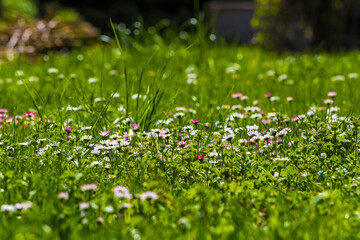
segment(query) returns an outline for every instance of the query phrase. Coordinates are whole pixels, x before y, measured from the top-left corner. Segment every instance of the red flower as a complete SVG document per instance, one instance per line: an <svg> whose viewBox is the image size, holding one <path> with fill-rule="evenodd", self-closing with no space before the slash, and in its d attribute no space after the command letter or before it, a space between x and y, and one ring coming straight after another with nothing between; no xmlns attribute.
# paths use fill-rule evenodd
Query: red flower
<svg viewBox="0 0 360 240"><path fill-rule="evenodd" d="M197 124L199 122L199 118L195 118L197 119L193 119L189 120L194 124Z"/></svg>

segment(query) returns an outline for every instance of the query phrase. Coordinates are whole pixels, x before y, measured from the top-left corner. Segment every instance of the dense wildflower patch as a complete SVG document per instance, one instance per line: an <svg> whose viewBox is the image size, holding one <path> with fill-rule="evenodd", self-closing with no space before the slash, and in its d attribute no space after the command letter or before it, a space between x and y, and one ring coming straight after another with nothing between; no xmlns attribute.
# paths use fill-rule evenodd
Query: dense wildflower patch
<svg viewBox="0 0 360 240"><path fill-rule="evenodd" d="M354 201L353 190L360 181L356 174L359 149L357 144L359 120L353 117L341 116L339 108L326 101L322 107L312 107L302 115L290 116L279 111L266 112L258 107L256 102L248 106L235 105L218 109L227 115L224 122L203 122L201 117L184 107L177 107L168 112L166 119L158 120L155 127L146 132L131 118L117 118L104 131L94 132L91 126L86 126L69 118L62 124L55 120L41 120L31 110L21 116L9 116L6 109L1 110L1 143L2 169L10 169L14 167L23 169L24 176L17 186L7 185L16 174L12 169L0 174L3 182L1 191L13 194L12 201L24 201L20 203L3 202L1 209L5 219L11 219L13 214L25 220L29 214L38 212L45 199L40 198L42 176L32 172L37 169L44 174L47 170L60 177L56 178L46 174L45 179L52 182L53 190L47 193L53 202L57 218L63 222L76 220L80 225L98 228L93 224L110 225L119 224L129 226L137 219L143 219L156 225L160 224L160 219L166 219L164 226L170 226L178 231L191 231L198 217L192 214L208 214L213 220L206 224L214 235L236 233L237 223L233 218L239 214L233 211L240 204L242 214L247 214L250 230L255 231L264 230L273 224L270 216L275 209L288 207L296 216L303 211L297 206L299 198L310 203L312 192L318 192L316 199L335 201L349 197L347 201ZM12 142L12 131L21 126L29 135L24 137L22 142ZM351 216L356 223L358 209L346 202L342 207L348 211L346 221ZM285 228L297 227L302 218L287 216ZM297 198L272 198L271 189ZM236 93L231 96L237 100L242 94ZM335 98L336 92L330 92L327 96ZM23 189L22 197L17 195L19 189ZM319 206L316 211L328 211ZM70 112L79 111L81 106L76 109L72 108ZM272 101L269 93L264 96ZM179 192L188 192L187 197ZM206 205L207 210L200 210ZM207 209L214 204L214 209ZM200 200L201 195L207 199Z"/></svg>

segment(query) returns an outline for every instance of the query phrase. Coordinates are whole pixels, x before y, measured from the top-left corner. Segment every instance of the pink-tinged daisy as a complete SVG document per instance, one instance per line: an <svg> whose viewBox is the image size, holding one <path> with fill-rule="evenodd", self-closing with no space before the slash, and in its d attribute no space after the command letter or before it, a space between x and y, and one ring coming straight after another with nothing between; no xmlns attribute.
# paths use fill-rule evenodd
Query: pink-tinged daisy
<svg viewBox="0 0 360 240"><path fill-rule="evenodd" d="M266 95L265 93L265 97L269 99L271 99L269 98L273 95L271 93L267 93Z"/></svg>
<svg viewBox="0 0 360 240"><path fill-rule="evenodd" d="M257 100L255 100L251 103L254 105L258 105L259 101Z"/></svg>
<svg viewBox="0 0 360 240"><path fill-rule="evenodd" d="M70 127L72 126L68 126L64 129L69 132L70 132L72 128Z"/></svg>
<svg viewBox="0 0 360 240"><path fill-rule="evenodd" d="M330 105L328 104L332 104L335 102L331 99L326 99L324 100L324 104Z"/></svg>
<svg viewBox="0 0 360 240"><path fill-rule="evenodd" d="M121 209L128 209L132 207L133 206L129 203L122 203L120 206Z"/></svg>
<svg viewBox="0 0 360 240"><path fill-rule="evenodd" d="M99 216L97 219L98 224L99 223L103 223L104 221L103 217Z"/></svg>
<svg viewBox="0 0 360 240"><path fill-rule="evenodd" d="M137 131L139 129L139 125L137 124L132 124L130 125L131 129L134 129L132 130Z"/></svg>
<svg viewBox="0 0 360 240"><path fill-rule="evenodd" d="M204 157L204 154L197 154L197 159L199 160L204 159L205 155Z"/></svg>
<svg viewBox="0 0 360 240"><path fill-rule="evenodd" d="M29 111L25 113L24 112L23 117L24 117L32 119L35 119L36 118L36 114L33 112Z"/></svg>
<svg viewBox="0 0 360 240"><path fill-rule="evenodd" d="M119 186L114 187L113 190L114 193L117 192L121 191L119 192L125 192L129 193L130 192L128 188L127 187L118 185Z"/></svg>
<svg viewBox="0 0 360 240"><path fill-rule="evenodd" d="M344 81L345 79L345 77L341 75L336 75L338 76L334 76L330 79L335 82L336 81Z"/></svg>
<svg viewBox="0 0 360 240"><path fill-rule="evenodd" d="M176 111L182 111L186 112L188 110L184 107L176 107L176 109L175 107Z"/></svg>
<svg viewBox="0 0 360 240"><path fill-rule="evenodd" d="M188 113L194 114L198 113L195 111L197 110L191 109L187 110L190 112Z"/></svg>
<svg viewBox="0 0 360 240"><path fill-rule="evenodd" d="M159 197L157 193L151 191L147 191L140 195L140 199L141 201L150 200L152 202L158 199Z"/></svg>
<svg viewBox="0 0 360 240"><path fill-rule="evenodd" d="M104 137L109 135L110 131L109 130L107 131L102 131L101 130L100 135Z"/></svg>
<svg viewBox="0 0 360 240"><path fill-rule="evenodd" d="M123 198L132 199L132 195L127 187L123 186L116 186L115 188L114 186L113 193L114 191L114 196L118 198Z"/></svg>
<svg viewBox="0 0 360 240"><path fill-rule="evenodd" d="M337 94L336 93L336 92L331 91L333 92L328 92L327 96L333 98L335 98Z"/></svg>
<svg viewBox="0 0 360 240"><path fill-rule="evenodd" d="M270 119L266 120L264 119L260 121L265 125L272 123L271 122L271 120Z"/></svg>
<svg viewBox="0 0 360 240"><path fill-rule="evenodd" d="M14 205L17 210L26 210L32 207L33 203L32 205L32 202L28 201L29 202L17 203Z"/></svg>
<svg viewBox="0 0 360 240"><path fill-rule="evenodd" d="M3 122L3 120L8 118L9 116L8 115L4 113L0 113L0 122Z"/></svg>
<svg viewBox="0 0 360 240"><path fill-rule="evenodd" d="M243 101L247 101L249 99L248 96L241 96L240 100L241 99Z"/></svg>
<svg viewBox="0 0 360 240"><path fill-rule="evenodd" d="M69 193L65 192L60 192L58 195L59 198L62 199L67 200L69 197Z"/></svg>
<svg viewBox="0 0 360 240"><path fill-rule="evenodd" d="M233 95L232 93L232 98L240 98L244 95L241 93L234 93Z"/></svg>
<svg viewBox="0 0 360 240"><path fill-rule="evenodd" d="M89 208L90 206L91 205L87 202L81 202L79 205L79 209L81 210L85 210Z"/></svg>
<svg viewBox="0 0 360 240"><path fill-rule="evenodd" d="M233 104L232 109L234 110L238 109L236 110L241 110L242 108L242 106L240 105L234 105Z"/></svg>
<svg viewBox="0 0 360 240"><path fill-rule="evenodd" d="M286 101L291 102L293 101L293 97L286 97Z"/></svg>
<svg viewBox="0 0 360 240"><path fill-rule="evenodd" d="M16 209L14 205L3 204L1 207L1 211L4 212L14 212Z"/></svg>
<svg viewBox="0 0 360 240"><path fill-rule="evenodd" d="M0 113L7 113L9 111L6 109L0 109Z"/></svg>
<svg viewBox="0 0 360 240"><path fill-rule="evenodd" d="M6 120L7 123L11 123L13 121L13 117L11 117Z"/></svg>
<svg viewBox="0 0 360 240"><path fill-rule="evenodd" d="M88 191L97 190L98 186L95 184L83 184L81 188L82 191Z"/></svg>
<svg viewBox="0 0 360 240"><path fill-rule="evenodd" d="M297 121L303 119L299 116L295 116L295 117L290 120L294 122L295 121Z"/></svg>
<svg viewBox="0 0 360 240"><path fill-rule="evenodd" d="M199 118L195 118L197 119L192 119L190 120L192 123L196 125L199 121Z"/></svg>

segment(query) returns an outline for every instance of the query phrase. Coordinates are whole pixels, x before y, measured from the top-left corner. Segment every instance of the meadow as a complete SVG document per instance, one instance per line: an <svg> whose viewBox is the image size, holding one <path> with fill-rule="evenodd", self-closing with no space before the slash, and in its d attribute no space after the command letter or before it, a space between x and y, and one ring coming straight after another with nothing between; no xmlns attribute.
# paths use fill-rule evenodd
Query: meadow
<svg viewBox="0 0 360 240"><path fill-rule="evenodd" d="M253 46L242 46L224 43L200 28L192 35L182 30L179 35L174 29L164 30L163 25L146 28L137 22L131 30L121 24L113 26L118 34L113 39L103 36L103 43L70 51L60 51L39 55L37 59L29 61L21 57L1 62L0 73L0 239L360 239L359 147L360 51L329 53L276 53Z"/></svg>

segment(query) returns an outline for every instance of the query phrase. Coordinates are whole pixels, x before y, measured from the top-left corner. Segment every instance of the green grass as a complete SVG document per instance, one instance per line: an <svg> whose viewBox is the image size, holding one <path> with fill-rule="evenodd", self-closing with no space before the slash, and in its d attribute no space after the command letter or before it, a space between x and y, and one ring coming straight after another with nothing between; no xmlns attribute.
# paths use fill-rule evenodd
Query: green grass
<svg viewBox="0 0 360 240"><path fill-rule="evenodd" d="M360 226L359 189L359 146L358 142L360 83L357 76L360 57L359 51L339 53L278 54L255 47L235 45L206 41L203 30L185 40L175 37L171 29L160 34L150 29L140 29L140 35L132 38L122 33L123 29L115 26L120 32L121 52L116 45L99 45L74 51L67 55L52 53L33 62L22 59L0 63L0 107L8 110L0 129L0 205L2 205L0 231L1 239L251 239L358 239ZM11 116L21 115L29 110L37 114L36 119L25 118L5 123ZM115 196L113 190L119 185L128 187L131 198ZM331 90L337 93L333 104L326 105L323 101ZM247 132L247 127L258 126L258 138ZM248 96L248 101L233 98L231 94L238 93ZM233 113L244 114L243 119L228 120ZM146 191L153 191L153 199L142 200ZM82 184L96 184L96 189L84 190ZM269 92L279 100L271 101L264 96ZM309 107L317 109L314 116L308 115ZM185 117L178 119L173 114L183 112ZM280 129L291 128L288 133L282 134ZM342 75L344 80L334 80L335 76ZM100 131L109 131L109 135L101 136ZM200 123L194 124L189 120L197 118ZM80 204L85 202L90 205L80 209ZM294 97L292 102L285 101L285 97ZM236 105L242 105L242 109L230 109ZM186 107L186 111L176 110L176 107ZM69 196L59 196L59 192L66 192ZM30 206L14 204L31 202ZM293 117L304 115L297 121ZM326 111L336 111L336 116ZM267 138L272 138L272 143L267 143ZM254 100L259 101L255 109ZM136 131L134 124L140 125ZM266 114L276 113L275 117ZM272 120L267 123L260 120Z"/></svg>

